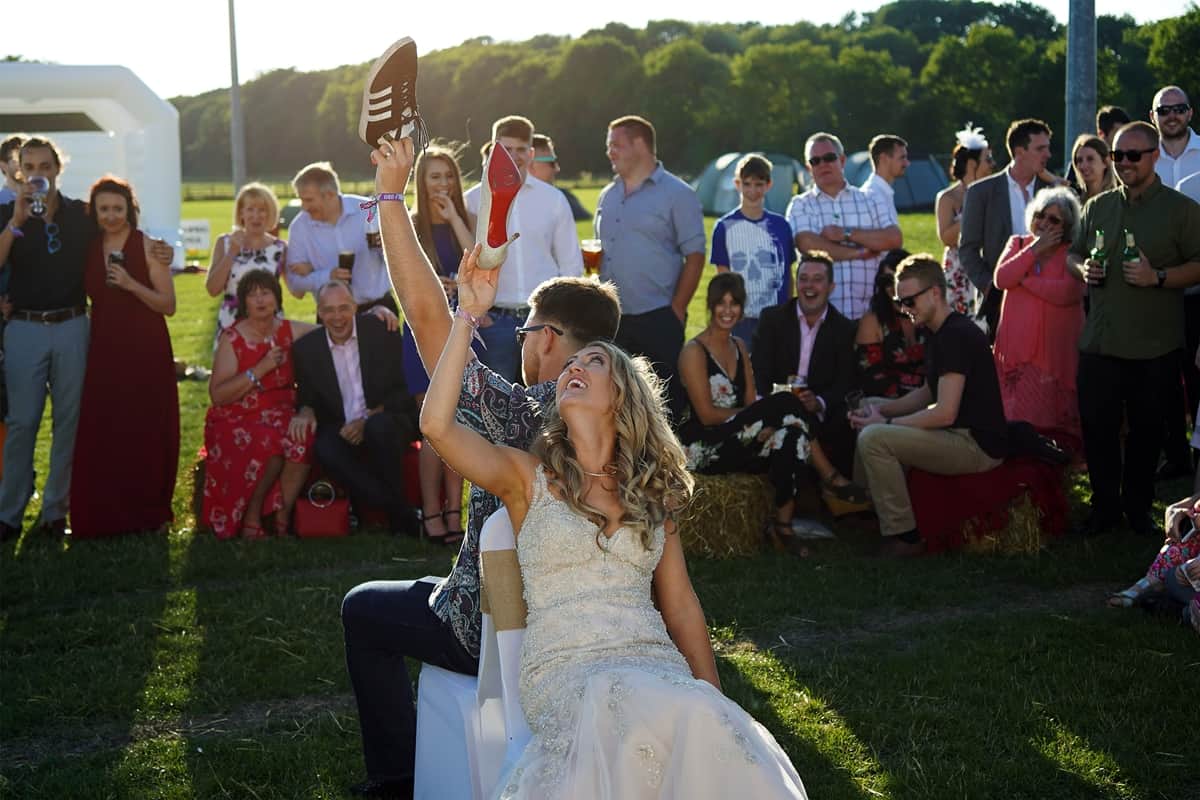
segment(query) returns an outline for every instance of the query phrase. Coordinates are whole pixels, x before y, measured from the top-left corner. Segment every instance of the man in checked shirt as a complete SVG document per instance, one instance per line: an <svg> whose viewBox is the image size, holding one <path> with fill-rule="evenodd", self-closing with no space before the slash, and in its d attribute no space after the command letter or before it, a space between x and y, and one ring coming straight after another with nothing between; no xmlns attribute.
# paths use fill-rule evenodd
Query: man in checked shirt
<svg viewBox="0 0 1200 800"><path fill-rule="evenodd" d="M868 309L881 252L900 247L902 238L895 209L878 197L872 197L847 182L844 176L845 154L841 141L834 134L819 132L809 137L805 145L805 160L816 185L791 199L786 214L794 235L796 247L801 251L821 250L829 253L834 260L834 288L829 301L851 320L857 321Z"/></svg>

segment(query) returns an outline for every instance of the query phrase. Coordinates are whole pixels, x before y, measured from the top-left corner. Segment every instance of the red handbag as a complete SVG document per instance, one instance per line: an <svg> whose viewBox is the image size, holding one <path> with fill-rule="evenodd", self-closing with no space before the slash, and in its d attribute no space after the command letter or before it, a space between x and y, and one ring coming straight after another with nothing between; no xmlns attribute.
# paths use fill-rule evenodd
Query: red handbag
<svg viewBox="0 0 1200 800"><path fill-rule="evenodd" d="M293 527L297 536L301 538L330 537L347 536L349 532L349 499L343 496L339 496L332 484L324 480L318 480L310 485L306 495L297 501L294 512Z"/></svg>

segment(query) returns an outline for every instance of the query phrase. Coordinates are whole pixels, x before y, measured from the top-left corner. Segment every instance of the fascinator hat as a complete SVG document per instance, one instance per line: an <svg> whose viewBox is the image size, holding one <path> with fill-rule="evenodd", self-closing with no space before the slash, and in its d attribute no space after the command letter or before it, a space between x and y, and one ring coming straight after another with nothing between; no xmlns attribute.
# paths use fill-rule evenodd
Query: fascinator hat
<svg viewBox="0 0 1200 800"><path fill-rule="evenodd" d="M968 121L963 129L956 133L957 143L966 150L982 150L989 147L988 142L982 131L982 127L973 127L972 122Z"/></svg>

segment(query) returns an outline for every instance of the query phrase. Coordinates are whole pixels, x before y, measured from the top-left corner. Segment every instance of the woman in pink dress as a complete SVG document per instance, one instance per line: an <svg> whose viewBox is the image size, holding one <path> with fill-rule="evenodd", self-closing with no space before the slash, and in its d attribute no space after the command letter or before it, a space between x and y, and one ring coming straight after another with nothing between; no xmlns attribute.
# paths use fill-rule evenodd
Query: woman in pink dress
<svg viewBox="0 0 1200 800"><path fill-rule="evenodd" d="M1027 421L1043 433L1060 439L1060 444L1079 446L1080 431L1075 380L1078 356L1077 345L1084 323L1084 285L1067 266L1067 251L1077 232L1081 210L1074 192L1062 186L1039 191L1026 209L1028 227L1032 234L1011 237L994 273L994 285L1006 292L993 350L1007 419Z"/></svg>

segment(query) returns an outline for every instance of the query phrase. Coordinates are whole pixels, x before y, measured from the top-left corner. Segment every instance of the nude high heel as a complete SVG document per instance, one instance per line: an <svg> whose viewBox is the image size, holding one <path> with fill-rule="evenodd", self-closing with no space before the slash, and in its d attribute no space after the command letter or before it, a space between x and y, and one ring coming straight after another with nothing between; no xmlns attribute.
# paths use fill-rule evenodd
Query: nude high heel
<svg viewBox="0 0 1200 800"><path fill-rule="evenodd" d="M507 231L507 219L513 203L522 183L520 173L511 156L504 147L497 143L492 148L483 166L483 178L480 189L481 200L477 222L476 241L483 246L478 261L478 268L488 270L495 269L504 262L508 247L520 234L514 233L510 238Z"/></svg>

